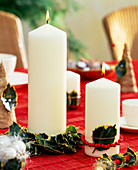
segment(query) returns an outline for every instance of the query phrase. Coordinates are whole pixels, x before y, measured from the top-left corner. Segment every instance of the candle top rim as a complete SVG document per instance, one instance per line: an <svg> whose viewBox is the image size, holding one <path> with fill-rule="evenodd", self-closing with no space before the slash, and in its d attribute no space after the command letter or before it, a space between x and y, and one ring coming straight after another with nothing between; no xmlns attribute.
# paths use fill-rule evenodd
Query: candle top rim
<svg viewBox="0 0 138 170"><path fill-rule="evenodd" d="M113 88L117 87L116 88L120 87L120 84L117 83L112 81L105 78L101 78L99 79L94 81L86 84L86 86L92 88L90 87L95 88L112 88L115 87Z"/></svg>
<svg viewBox="0 0 138 170"><path fill-rule="evenodd" d="M28 33L30 35L36 35L49 36L50 35L51 36L55 36L56 35L57 36L62 35L66 35L66 31L65 33L64 31L57 28L49 24L45 24L45 25L39 27L33 30Z"/></svg>
<svg viewBox="0 0 138 170"><path fill-rule="evenodd" d="M80 75L79 74L72 71L68 71L66 72L67 76L68 78L68 76L72 77L76 76L74 77L80 77Z"/></svg>
<svg viewBox="0 0 138 170"><path fill-rule="evenodd" d="M122 104L130 106L134 106L138 107L138 99L125 99L127 100L123 100L122 103Z"/></svg>

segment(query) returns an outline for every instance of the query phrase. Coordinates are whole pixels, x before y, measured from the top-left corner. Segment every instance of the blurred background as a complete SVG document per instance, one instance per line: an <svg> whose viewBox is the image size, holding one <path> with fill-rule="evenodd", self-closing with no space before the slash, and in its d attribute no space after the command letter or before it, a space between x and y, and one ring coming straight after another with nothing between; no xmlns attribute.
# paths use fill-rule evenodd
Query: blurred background
<svg viewBox="0 0 138 170"><path fill-rule="evenodd" d="M103 61L103 60L108 61L112 59L110 49L111 43L110 45L108 41L104 30L103 23L103 18L108 14L118 9L129 6L138 5L138 0L110 0L112 1L106 0L0 0L0 10L9 12L14 14L20 18L22 22L23 26L23 30L25 41L25 46L27 51L27 40L28 32L44 24L45 24L45 16L46 10L49 10L50 16L50 24L55 26L67 32L68 36L68 58L77 60L81 57Z"/></svg>

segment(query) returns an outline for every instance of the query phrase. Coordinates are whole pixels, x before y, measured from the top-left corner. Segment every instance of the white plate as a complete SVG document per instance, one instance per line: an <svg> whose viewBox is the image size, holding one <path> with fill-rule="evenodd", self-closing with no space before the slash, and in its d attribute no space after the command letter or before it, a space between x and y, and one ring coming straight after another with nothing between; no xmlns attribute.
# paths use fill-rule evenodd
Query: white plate
<svg viewBox="0 0 138 170"><path fill-rule="evenodd" d="M11 85L21 85L29 83L28 82L28 74L26 73L18 72L14 72L13 74L8 77L8 83L9 81Z"/></svg>
<svg viewBox="0 0 138 170"><path fill-rule="evenodd" d="M127 125L127 123L124 117L121 117L120 120L120 128L126 131L131 132L137 132L138 134L138 127L135 127Z"/></svg>

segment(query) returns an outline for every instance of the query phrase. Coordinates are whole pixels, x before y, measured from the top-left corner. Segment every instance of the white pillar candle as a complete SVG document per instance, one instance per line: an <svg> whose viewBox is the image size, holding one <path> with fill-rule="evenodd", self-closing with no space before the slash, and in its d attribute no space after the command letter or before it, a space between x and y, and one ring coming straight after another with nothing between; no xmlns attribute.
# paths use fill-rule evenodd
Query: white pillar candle
<svg viewBox="0 0 138 170"><path fill-rule="evenodd" d="M29 68L29 101L28 109L29 107L28 116L28 130L36 133L43 132L49 135L54 135L65 132L66 124L66 60L67 38L66 33L48 24L46 24L30 32L28 36L28 40Z"/></svg>
<svg viewBox="0 0 138 170"><path fill-rule="evenodd" d="M120 126L119 122L120 118L120 85L107 79L103 78L102 78L92 82L88 83L86 86L86 105L85 116L85 138L88 142L93 143L92 136L92 131L93 131L100 126L105 125L112 125L116 124L117 128L117 134L114 142L118 141L120 132ZM100 157L103 153L108 153L106 154L112 155L116 153L119 153L119 146L109 148L108 150L100 151L95 150L93 154L94 147L91 147L85 146L85 153L90 156Z"/></svg>
<svg viewBox="0 0 138 170"><path fill-rule="evenodd" d="M78 92L79 94L80 92L80 75L71 71L67 71L66 74L67 84L66 82L67 88L67 92L69 93L73 91L74 90Z"/></svg>

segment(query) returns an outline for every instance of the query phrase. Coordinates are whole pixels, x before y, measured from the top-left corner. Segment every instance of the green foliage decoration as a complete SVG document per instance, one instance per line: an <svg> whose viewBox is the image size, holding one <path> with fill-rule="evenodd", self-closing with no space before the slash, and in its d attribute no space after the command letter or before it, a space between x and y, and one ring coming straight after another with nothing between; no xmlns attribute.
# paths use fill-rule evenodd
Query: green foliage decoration
<svg viewBox="0 0 138 170"><path fill-rule="evenodd" d="M46 11L49 10L50 14L50 19L49 23L67 32L68 34L68 48L71 53L73 53L73 54L77 61L81 57L89 57L87 53L86 52L86 48L84 44L77 39L75 37L68 27L65 21L65 19L69 11L78 11L80 8L80 6L77 0L1 0L0 3L0 10L9 12L14 14L20 18L20 19L25 20L34 28L44 24L46 19L45 18Z"/></svg>
<svg viewBox="0 0 138 170"><path fill-rule="evenodd" d="M2 164L4 163L0 162L0 169L3 170L20 170L22 166L22 163L19 159L15 158L13 159L9 159L6 163Z"/></svg>
<svg viewBox="0 0 138 170"><path fill-rule="evenodd" d="M101 155L101 159L100 157L97 164L97 166L101 165L100 166L105 168L106 169L114 170L117 169L121 168L125 166L131 167L132 166L137 164L137 159L136 154L132 149L128 147L127 150L128 151L123 154L120 154L122 153L112 155L110 159L108 155L109 154L104 153L106 154ZM95 168L96 170L96 167Z"/></svg>
<svg viewBox="0 0 138 170"><path fill-rule="evenodd" d="M16 107L17 103L17 95L16 91L14 87L10 85L10 84L9 82L3 91L1 95L1 99L4 105L7 110L11 111Z"/></svg>
<svg viewBox="0 0 138 170"><path fill-rule="evenodd" d="M116 166L115 163L109 158L108 154L105 153L105 154L102 155L101 158L98 160L98 164L100 164L101 167L103 165L104 168L106 168L107 170L115 170L115 166ZM99 165L98 166L99 166Z"/></svg>
<svg viewBox="0 0 138 170"><path fill-rule="evenodd" d="M80 104L80 94L75 90L71 91L73 92L67 93L69 92L66 93L67 99L67 108L69 109L73 109L77 108Z"/></svg>
<svg viewBox="0 0 138 170"><path fill-rule="evenodd" d="M119 160L119 162L120 163L116 164L116 168L120 168L126 165L125 161L125 157L122 156L122 154L115 154L113 155L112 155L111 159L112 161Z"/></svg>
<svg viewBox="0 0 138 170"><path fill-rule="evenodd" d="M103 126L105 125L101 126L100 126L93 131L92 130L92 134L93 142L96 144L103 144L105 145L113 143L115 139L116 133L117 135L117 130L116 125L111 125ZM95 147L95 150L93 152L96 150L102 151L105 150L109 149L110 147L105 148L103 147Z"/></svg>
<svg viewBox="0 0 138 170"><path fill-rule="evenodd" d="M27 129L20 126L16 123L14 121L13 125L10 126L9 131L5 134L8 135L17 136L21 137L23 141L26 145L27 150L30 154L30 156L33 156L47 153L60 154L71 153L76 152L76 146L81 145L83 145L81 138L82 134L80 133L78 133L78 128L72 125L70 125L66 128L66 132L63 134L59 134L55 136L48 136L47 134L43 133L35 134L28 132L28 130Z"/></svg>
<svg viewBox="0 0 138 170"><path fill-rule="evenodd" d="M13 122L13 125L9 127L9 131L12 137L13 136L18 136L18 135L20 131L21 127L16 124L18 123Z"/></svg>
<svg viewBox="0 0 138 170"><path fill-rule="evenodd" d="M135 165L137 161L137 157L135 152L130 148L128 146L127 151L127 152L122 155L125 157L127 157L128 155L129 159L128 161L126 158L126 164L127 166L131 166Z"/></svg>
<svg viewBox="0 0 138 170"><path fill-rule="evenodd" d="M125 59L122 59L118 64L116 67L116 73L119 78L120 78L126 75L127 71L127 65L126 67L127 63Z"/></svg>

